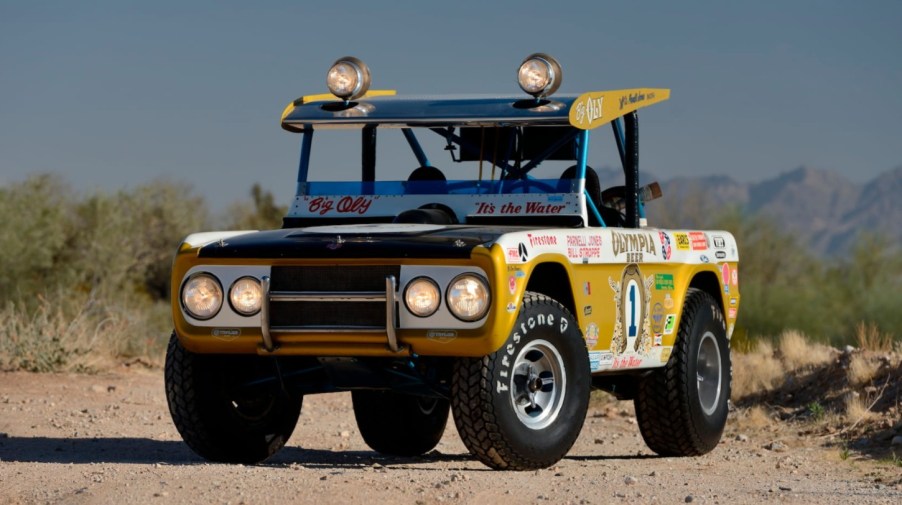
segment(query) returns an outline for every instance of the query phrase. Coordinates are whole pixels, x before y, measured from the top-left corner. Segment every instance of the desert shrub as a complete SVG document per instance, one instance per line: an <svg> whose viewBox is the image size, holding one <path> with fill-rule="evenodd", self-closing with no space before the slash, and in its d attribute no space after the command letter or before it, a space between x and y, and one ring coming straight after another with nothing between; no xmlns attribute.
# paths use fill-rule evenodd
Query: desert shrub
<svg viewBox="0 0 902 505"><path fill-rule="evenodd" d="M208 220L207 204L186 185L162 180L112 193L98 192L79 198L59 177L39 176L0 189L0 238L6 246L0 249L0 312L5 322L0 338L0 367L42 371L92 368L92 360L114 357L156 357L164 348L171 326L169 307L169 272L173 254L182 238L189 233L204 229Z"/></svg>
<svg viewBox="0 0 902 505"><path fill-rule="evenodd" d="M226 228L234 230L263 230L280 228L282 224L282 219L287 213L287 206L276 205L273 193L265 190L258 184L254 184L250 191L251 200L236 202L228 208L226 216Z"/></svg>
<svg viewBox="0 0 902 505"><path fill-rule="evenodd" d="M0 302L16 298L30 298L34 293L39 292L66 274L58 271L60 257L65 254L67 242L72 234L70 189L60 178L48 175L41 175L0 188L0 245L0 295Z"/></svg>

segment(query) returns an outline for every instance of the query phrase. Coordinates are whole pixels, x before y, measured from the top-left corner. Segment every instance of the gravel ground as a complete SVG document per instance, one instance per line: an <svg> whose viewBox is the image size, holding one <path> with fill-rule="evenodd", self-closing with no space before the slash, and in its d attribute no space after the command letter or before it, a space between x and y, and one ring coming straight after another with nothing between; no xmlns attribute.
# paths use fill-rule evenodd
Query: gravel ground
<svg viewBox="0 0 902 505"><path fill-rule="evenodd" d="M784 503L902 503L902 469L892 463L840 458L840 450L822 448L817 441L788 430L744 430L732 418L720 447L700 458L660 458L651 453L640 438L630 402L593 401L581 436L568 456L553 468L531 472L499 472L489 470L469 456L451 423L436 450L421 458L387 458L370 451L356 429L348 393L306 397L300 422L287 446L269 461L257 466L207 464L184 446L169 417L160 370L124 370L102 375L0 373L0 504L63 503L217 504L298 503L510 503Z"/></svg>

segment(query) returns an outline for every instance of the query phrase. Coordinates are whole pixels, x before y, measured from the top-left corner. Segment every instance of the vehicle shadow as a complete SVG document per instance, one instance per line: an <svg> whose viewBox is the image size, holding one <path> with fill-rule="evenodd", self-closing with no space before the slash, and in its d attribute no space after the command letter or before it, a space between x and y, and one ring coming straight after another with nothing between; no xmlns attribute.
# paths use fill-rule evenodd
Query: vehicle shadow
<svg viewBox="0 0 902 505"><path fill-rule="evenodd" d="M5 437L0 440L0 462L84 464L93 463L150 464L190 465L208 463L193 452L182 441L164 441L131 437L84 438L26 437ZM470 454L445 454L435 451L419 457L392 457L369 451L334 451L288 446L261 465L266 466L287 466L298 464L311 468L358 468L366 466L402 467L434 462L465 462L474 460Z"/></svg>

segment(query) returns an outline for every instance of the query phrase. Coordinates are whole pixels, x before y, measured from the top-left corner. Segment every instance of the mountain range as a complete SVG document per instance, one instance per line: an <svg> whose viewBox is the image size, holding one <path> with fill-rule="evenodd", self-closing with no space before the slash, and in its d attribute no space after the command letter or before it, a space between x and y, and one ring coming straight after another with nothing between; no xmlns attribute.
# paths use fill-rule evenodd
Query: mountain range
<svg viewBox="0 0 902 505"><path fill-rule="evenodd" d="M661 184L665 197L680 200L704 195L712 209L730 205L737 205L749 214L761 214L773 219L782 230L793 235L812 252L829 255L846 254L862 233L880 235L898 247L902 241L902 165L863 184L857 184L835 172L806 167L801 167L757 183L742 183L725 176L685 177L672 179Z"/></svg>
<svg viewBox="0 0 902 505"><path fill-rule="evenodd" d="M902 247L902 166L888 171L863 184L857 184L835 172L803 166L769 179L758 182L744 183L725 176L681 177L661 181L664 206L668 211L682 212L691 220L692 211L686 212L685 207L689 205L696 214L714 212L728 206L738 206L748 215L765 215L774 220L781 230L795 237L799 244L819 256L833 256L847 253L862 233L881 236L890 244Z"/></svg>

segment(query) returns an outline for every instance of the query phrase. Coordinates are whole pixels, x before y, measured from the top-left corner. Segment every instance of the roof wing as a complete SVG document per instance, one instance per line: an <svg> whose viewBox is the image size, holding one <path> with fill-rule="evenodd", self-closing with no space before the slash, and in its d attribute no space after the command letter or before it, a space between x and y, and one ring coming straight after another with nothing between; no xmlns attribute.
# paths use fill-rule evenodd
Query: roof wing
<svg viewBox="0 0 902 505"><path fill-rule="evenodd" d="M559 95L539 100L517 96L396 96L390 91L372 91L356 101L345 102L333 99L327 101L329 95L315 95L294 101L282 112L281 128L294 132L302 132L311 127L358 128L368 124L400 127L417 126L471 126L504 124L517 126L534 125L570 125L582 129L592 129L638 109L668 99L670 91L666 89L637 88L624 90L591 92L580 95Z"/></svg>
<svg viewBox="0 0 902 505"><path fill-rule="evenodd" d="M593 129L639 109L669 99L670 89L638 88L621 90L591 92L580 95L573 103L569 112L569 120L571 125L584 130Z"/></svg>

